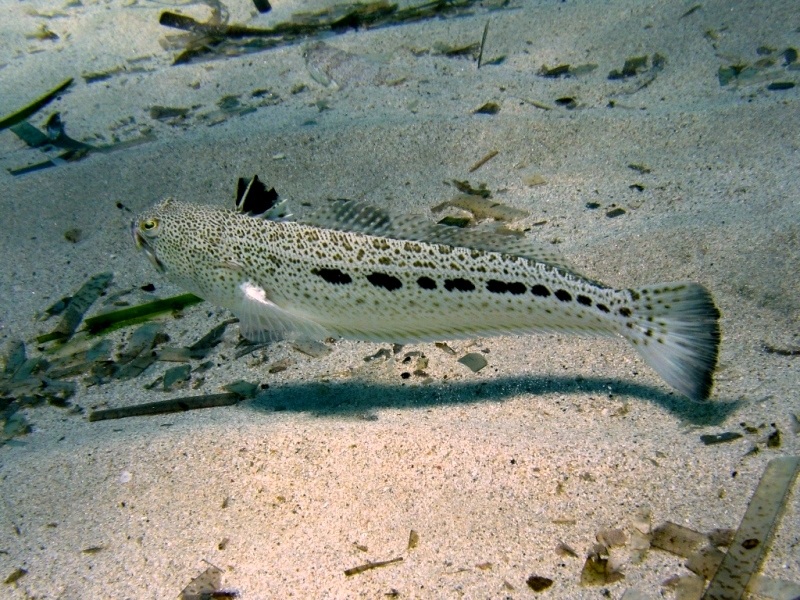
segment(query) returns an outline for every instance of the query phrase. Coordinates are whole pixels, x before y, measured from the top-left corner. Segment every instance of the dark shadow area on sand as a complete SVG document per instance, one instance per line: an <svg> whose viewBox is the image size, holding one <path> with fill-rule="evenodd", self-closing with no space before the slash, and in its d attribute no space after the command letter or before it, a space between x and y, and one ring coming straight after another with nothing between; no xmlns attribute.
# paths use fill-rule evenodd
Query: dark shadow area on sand
<svg viewBox="0 0 800 600"><path fill-rule="evenodd" d="M510 377L481 381L460 381L443 383L396 385L361 382L355 380L328 382L297 383L271 387L259 394L255 400L245 405L256 410L306 412L321 416L364 416L374 409L411 409L488 402L501 402L518 395L583 394L595 394L601 397L630 397L655 403L689 424L699 426L711 426L723 423L727 417L741 406L742 402L733 400L712 400L700 403L666 392L655 387L606 378L542 377Z"/></svg>

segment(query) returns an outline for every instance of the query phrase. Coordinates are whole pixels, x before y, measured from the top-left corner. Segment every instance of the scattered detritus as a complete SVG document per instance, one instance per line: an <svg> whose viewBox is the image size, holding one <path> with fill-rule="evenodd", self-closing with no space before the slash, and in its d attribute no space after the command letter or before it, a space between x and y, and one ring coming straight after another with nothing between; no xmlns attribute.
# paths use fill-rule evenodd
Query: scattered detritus
<svg viewBox="0 0 800 600"><path fill-rule="evenodd" d="M382 561L368 562L345 570L344 573L346 576L350 576L358 574L377 568L382 567L401 562L404 560L403 557L397 557L392 559Z"/></svg>
<svg viewBox="0 0 800 600"><path fill-rule="evenodd" d="M503 203L490 200L484 193L479 194L462 194L441 203L431 208L432 213L439 214L448 208L454 208L469 212L475 220L480 221L488 219L504 222L512 222L528 216L528 212Z"/></svg>
<svg viewBox="0 0 800 600"><path fill-rule="evenodd" d="M700 441L705 445L714 445L733 441L742 438L742 434L735 432L724 432L717 434L704 434L700 436Z"/></svg>
<svg viewBox="0 0 800 600"><path fill-rule="evenodd" d="M492 150L480 159L469 168L469 172L471 173L477 170L485 164L490 160L499 154L499 150Z"/></svg>
<svg viewBox="0 0 800 600"><path fill-rule="evenodd" d="M6 577L3 583L9 585L14 583L20 579L29 572L25 568L17 568L10 574Z"/></svg>
<svg viewBox="0 0 800 600"><path fill-rule="evenodd" d="M222 570L212 564L202 573L190 581L188 585L179 593L178 600L226 600L240 597L236 590L230 590L222 589L221 585L222 575Z"/></svg>
<svg viewBox="0 0 800 600"><path fill-rule="evenodd" d="M331 353L331 348L325 344L321 342L313 340L299 340L292 343L292 346L295 350L313 358L321 358Z"/></svg>
<svg viewBox="0 0 800 600"><path fill-rule="evenodd" d="M608 79L612 81L618 81L629 80L633 81L633 87L628 87L618 90L618 94L632 94L650 85L664 68L666 64L666 59L661 53L655 53L651 56L646 55L631 57L625 60L621 69L615 69L609 72Z"/></svg>
<svg viewBox="0 0 800 600"><path fill-rule="evenodd" d="M489 364L482 354L478 353L469 353L458 359L458 362L464 365L473 372L478 372Z"/></svg>
<svg viewBox="0 0 800 600"><path fill-rule="evenodd" d="M532 574L526 579L526 583L533 591L538 592L544 591L552 586L554 582L552 579L538 575Z"/></svg>
<svg viewBox="0 0 800 600"><path fill-rule="evenodd" d="M500 113L500 106L498 102L490 101L485 103L478 108L473 111L474 114L479 114L494 115Z"/></svg>
<svg viewBox="0 0 800 600"><path fill-rule="evenodd" d="M786 497L791 488L800 467L800 457L780 457L771 460L768 464L730 546L706 591L703 600L726 600L742 597L752 577L758 569L769 545L770 537L783 509Z"/></svg>
<svg viewBox="0 0 800 600"><path fill-rule="evenodd" d="M84 315L94 302L103 294L113 278L112 273L102 273L89 279L68 302L61 321L52 332L38 337L37 342L42 343L52 341L65 341L70 338L80 324Z"/></svg>
<svg viewBox="0 0 800 600"><path fill-rule="evenodd" d="M800 356L800 348L796 347L786 347L782 348L771 345L763 341L762 346L763 351L768 354L773 354L781 356L793 357Z"/></svg>
<svg viewBox="0 0 800 600"><path fill-rule="evenodd" d="M610 562L607 548L601 544L596 544L587 557L582 570L580 578L580 586L587 586L607 585L624 579L624 575L614 567L613 563Z"/></svg>
<svg viewBox="0 0 800 600"><path fill-rule="evenodd" d="M477 188L472 186L468 181L452 180L453 185L463 194L479 196L485 198L489 198L491 194L490 190L487 189L485 184L480 184Z"/></svg>
<svg viewBox="0 0 800 600"><path fill-rule="evenodd" d="M356 29L373 29L394 26L436 18L450 18L472 13L478 4L489 10L501 10L507 6L505 0L494 0L488 3L480 0L433 0L414 5L402 7L384 0L377 0L372 2L343 4L333 6L319 11L295 14L292 21L279 23L269 28L257 28L227 24L227 15L215 8L209 22L201 23L188 16L166 11L160 15L159 23L164 26L184 30L191 34L184 42L184 48L176 57L173 64L187 63L194 60L241 55L296 43L329 33L339 34ZM479 43L473 43L471 52L479 51Z"/></svg>
<svg viewBox="0 0 800 600"><path fill-rule="evenodd" d="M553 79L575 77L585 75L590 73L597 69L599 65L592 63L573 66L569 64L560 64L554 67L549 67L543 64L538 73L539 76Z"/></svg>
<svg viewBox="0 0 800 600"><path fill-rule="evenodd" d="M732 600L744 597L745 589L752 593L778 598L796 597L800 592L800 586L791 582L755 575L768 546L769 537L776 523L800 466L800 457L780 457L770 461L746 511L738 530L716 529L705 534L671 522L666 522L655 528L648 537L652 548L663 550L686 559L685 566L694 574L669 577L662 586L675 589L677 598L699 598L708 579L711 583L703 596L703 600ZM727 553L719 548L728 548Z"/></svg>
<svg viewBox="0 0 800 600"><path fill-rule="evenodd" d="M164 372L163 379L163 390L167 392L184 387L185 383L191 378L191 366L187 364L183 364L168 369Z"/></svg>
<svg viewBox="0 0 800 600"><path fill-rule="evenodd" d="M644 164L635 163L631 163L627 165L629 169L631 169L641 174L649 174L653 171L650 167Z"/></svg>
<svg viewBox="0 0 800 600"><path fill-rule="evenodd" d="M481 38L479 50L477 60L477 69L479 69L482 65L484 48L489 28L489 21L487 20L486 24L485 24Z"/></svg>
<svg viewBox="0 0 800 600"><path fill-rule="evenodd" d="M770 91L780 91L793 88L797 83L789 79L782 79L788 74L797 71L800 66L797 61L798 53L795 48L789 47L779 53L775 49L761 46L757 49L756 54L761 57L751 62L744 60L735 62L720 66L717 75L720 86L725 87L729 86L733 89L745 86L767 82L766 89Z"/></svg>
<svg viewBox="0 0 800 600"><path fill-rule="evenodd" d="M419 536L418 532L412 529L409 533L409 537L407 545L407 550L413 549L417 547L419 543Z"/></svg>
<svg viewBox="0 0 800 600"><path fill-rule="evenodd" d="M228 392L235 394L241 399L250 399L255 397L260 387L257 383L248 382L243 380L238 380L222 386Z"/></svg>
<svg viewBox="0 0 800 600"><path fill-rule="evenodd" d="M7 127L30 148L34 148L51 157L43 161L21 167L7 169L11 175L18 176L82 159L92 153L100 152L105 153L137 145L152 139L148 133L137 138L123 142L95 146L72 138L66 134L65 125L59 113L52 114L46 122L45 131L42 131L25 120L51 101L59 92L67 87L73 79L69 79L52 91L28 106L0 121L0 130Z"/></svg>

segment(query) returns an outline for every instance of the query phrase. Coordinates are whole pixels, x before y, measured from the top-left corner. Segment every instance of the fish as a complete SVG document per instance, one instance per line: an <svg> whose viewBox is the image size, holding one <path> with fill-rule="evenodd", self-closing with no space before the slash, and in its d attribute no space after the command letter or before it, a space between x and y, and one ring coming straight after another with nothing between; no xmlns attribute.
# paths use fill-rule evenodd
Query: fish
<svg viewBox="0 0 800 600"><path fill-rule="evenodd" d="M160 273L182 288L231 311L239 320L240 332L250 340L262 342L286 338L323 340L329 337L379 342L408 343L549 332L595 336L621 336L634 346L644 361L673 389L696 402L710 398L721 343L720 313L709 290L701 284L683 281L617 289L580 274L552 250L527 238L441 225L415 215L396 215L364 201L334 200L303 218L290 215L286 203L255 177L246 186L241 179L233 208L204 205L168 197L140 215L130 224L133 241Z"/></svg>

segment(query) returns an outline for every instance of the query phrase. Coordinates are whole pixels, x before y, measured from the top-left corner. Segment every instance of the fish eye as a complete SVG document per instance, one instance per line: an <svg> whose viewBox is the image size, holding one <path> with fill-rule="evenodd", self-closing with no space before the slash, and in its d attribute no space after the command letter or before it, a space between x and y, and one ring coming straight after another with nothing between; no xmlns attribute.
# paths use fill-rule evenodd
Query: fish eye
<svg viewBox="0 0 800 600"><path fill-rule="evenodd" d="M140 223L140 230L145 233L149 233L151 234L155 233L158 228L159 220L155 218L151 218L145 220Z"/></svg>

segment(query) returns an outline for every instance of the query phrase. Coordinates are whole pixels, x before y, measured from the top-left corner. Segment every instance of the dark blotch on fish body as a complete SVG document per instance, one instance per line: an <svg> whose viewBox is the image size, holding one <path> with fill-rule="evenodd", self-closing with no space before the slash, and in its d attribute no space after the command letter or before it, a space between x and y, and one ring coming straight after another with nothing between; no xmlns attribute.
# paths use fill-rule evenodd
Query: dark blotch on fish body
<svg viewBox="0 0 800 600"><path fill-rule="evenodd" d="M402 288L402 282L397 277L383 273L378 272L374 272L367 276L367 280L374 286L379 287L383 287L389 291L393 291Z"/></svg>
<svg viewBox="0 0 800 600"><path fill-rule="evenodd" d="M312 269L312 273L320 277L328 283L337 284L348 284L352 282L352 278L346 273L338 269L316 268Z"/></svg>
<svg viewBox="0 0 800 600"><path fill-rule="evenodd" d="M436 282L432 279L426 276L422 276L417 279L417 284L423 289L432 290L437 288Z"/></svg>
<svg viewBox="0 0 800 600"><path fill-rule="evenodd" d="M531 287L531 293L535 296L544 297L548 297L552 294L549 289L543 285L537 284Z"/></svg>
<svg viewBox="0 0 800 600"><path fill-rule="evenodd" d="M516 295L524 294L527 288L523 283L517 282L510 282L510 283L497 280L489 280L486 285L486 289L490 292L495 293L510 293Z"/></svg>
<svg viewBox="0 0 800 600"><path fill-rule="evenodd" d="M563 302L568 302L572 300L572 297L570 293L565 290L560 289L555 292L556 299L557 298Z"/></svg>
<svg viewBox="0 0 800 600"><path fill-rule="evenodd" d="M454 279L446 279L444 285L445 289L448 291L453 291L453 290L465 292L471 291L475 290L475 285L469 280L462 278L456 278Z"/></svg>

